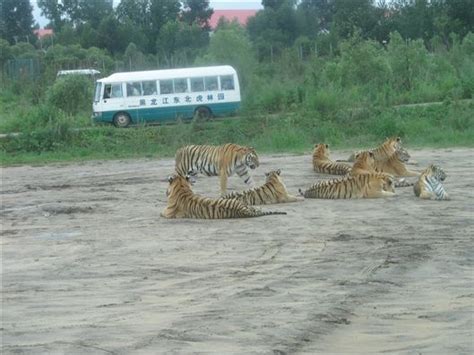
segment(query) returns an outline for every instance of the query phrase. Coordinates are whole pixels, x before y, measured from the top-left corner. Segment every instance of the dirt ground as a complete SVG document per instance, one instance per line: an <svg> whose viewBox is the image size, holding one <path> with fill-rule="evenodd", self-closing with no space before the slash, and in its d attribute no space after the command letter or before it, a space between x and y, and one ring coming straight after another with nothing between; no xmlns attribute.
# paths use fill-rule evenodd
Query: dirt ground
<svg viewBox="0 0 474 355"><path fill-rule="evenodd" d="M398 189L396 198L372 200L308 200L298 203L264 206L265 210L287 211L288 215L236 220L166 220L158 216L166 204L166 178L172 171L174 161L153 159L95 162L67 165L9 167L2 169L2 353L137 354L202 352L207 353L349 353L388 352L418 354L470 354L474 352L473 312L474 308L474 192L474 149L409 150L419 166L410 167L419 170L432 162L440 164L449 175L444 185L452 200L447 202L423 201L415 198L412 188ZM263 183L265 171L279 167L289 191L294 193L323 177L312 172L310 154L300 156L284 155L260 156L261 165L253 174L257 183ZM217 197L219 189L217 178L199 177L193 189L199 193ZM229 182L230 189L244 189L244 183L235 175ZM348 157L348 151L335 151L333 158Z"/></svg>

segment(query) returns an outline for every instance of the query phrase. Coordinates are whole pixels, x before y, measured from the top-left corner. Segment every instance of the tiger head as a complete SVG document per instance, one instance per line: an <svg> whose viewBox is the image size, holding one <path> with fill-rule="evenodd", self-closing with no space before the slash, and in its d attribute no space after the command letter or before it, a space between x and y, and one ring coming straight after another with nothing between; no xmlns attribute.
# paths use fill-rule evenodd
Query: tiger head
<svg viewBox="0 0 474 355"><path fill-rule="evenodd" d="M400 148L396 151L399 160L400 160L405 163L408 162L411 157L407 150L402 147L398 147Z"/></svg>
<svg viewBox="0 0 474 355"><path fill-rule="evenodd" d="M390 147L396 151L397 151L402 148L402 141L400 137L399 136L396 136L387 138L383 145L389 146Z"/></svg>
<svg viewBox="0 0 474 355"><path fill-rule="evenodd" d="M277 181L280 181L280 177L281 171L280 169L276 170L273 170L266 173L265 172L266 179L266 183Z"/></svg>
<svg viewBox="0 0 474 355"><path fill-rule="evenodd" d="M318 159L325 160L329 159L329 155L330 153L328 144L321 143L319 144L315 144L313 153L313 157Z"/></svg>
<svg viewBox="0 0 474 355"><path fill-rule="evenodd" d="M184 176L184 177L178 174L174 174L168 177L169 186L166 192L166 196L169 197L175 196L181 191L186 191L191 190L191 186L194 181L189 175Z"/></svg>
<svg viewBox="0 0 474 355"><path fill-rule="evenodd" d="M429 175L434 176L437 180L442 181L443 181L447 178L447 174L446 173L441 167L437 165L432 164L426 169L426 173L427 171Z"/></svg>
<svg viewBox="0 0 474 355"><path fill-rule="evenodd" d="M259 165L259 161L258 156L255 149L253 147L249 147L244 159L245 163L245 165L249 167L251 169L256 169Z"/></svg>
<svg viewBox="0 0 474 355"><path fill-rule="evenodd" d="M375 168L375 164L374 153L370 151L364 151L357 153L355 157L355 161L353 166L353 170L359 168L359 169L368 170L374 170Z"/></svg>

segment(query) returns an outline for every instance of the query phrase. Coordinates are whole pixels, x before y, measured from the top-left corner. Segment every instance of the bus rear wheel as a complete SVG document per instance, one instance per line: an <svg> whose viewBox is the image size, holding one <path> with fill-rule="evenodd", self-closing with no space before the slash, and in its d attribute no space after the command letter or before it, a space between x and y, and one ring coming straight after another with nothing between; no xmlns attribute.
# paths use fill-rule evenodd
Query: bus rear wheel
<svg viewBox="0 0 474 355"><path fill-rule="evenodd" d="M116 127L121 128L123 128L128 127L131 121L130 117L127 113L123 112L118 112L114 117L113 122Z"/></svg>
<svg viewBox="0 0 474 355"><path fill-rule="evenodd" d="M194 113L195 117L199 120L204 121L210 120L212 117L212 113L210 109L208 107L202 106L202 107L197 107Z"/></svg>

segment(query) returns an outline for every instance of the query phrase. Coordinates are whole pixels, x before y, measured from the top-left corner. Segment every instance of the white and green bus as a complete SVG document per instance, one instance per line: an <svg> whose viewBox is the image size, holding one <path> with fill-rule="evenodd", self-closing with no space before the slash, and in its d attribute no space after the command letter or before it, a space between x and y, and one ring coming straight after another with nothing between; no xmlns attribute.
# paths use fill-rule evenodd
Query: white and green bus
<svg viewBox="0 0 474 355"><path fill-rule="evenodd" d="M105 78L97 80L96 84L93 107L93 119L97 122L105 122L112 123L118 127L125 127L131 124L154 122L168 122L181 118L187 119L196 116L207 118L235 113L240 106L241 98L238 77L235 69L230 66L211 66L203 67L144 71L115 73Z"/></svg>

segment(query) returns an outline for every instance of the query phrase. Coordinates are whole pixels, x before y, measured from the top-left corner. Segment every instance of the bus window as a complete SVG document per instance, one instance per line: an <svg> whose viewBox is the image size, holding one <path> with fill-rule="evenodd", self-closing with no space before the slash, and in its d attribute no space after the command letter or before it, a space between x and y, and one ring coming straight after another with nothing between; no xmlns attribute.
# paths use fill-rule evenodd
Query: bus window
<svg viewBox="0 0 474 355"><path fill-rule="evenodd" d="M123 97L122 84L120 83L116 83L118 84L112 84L111 97L114 98L119 98Z"/></svg>
<svg viewBox="0 0 474 355"><path fill-rule="evenodd" d="M231 75L226 75L224 76L220 76L221 84L221 89L224 90L234 90L234 83L233 76Z"/></svg>
<svg viewBox="0 0 474 355"><path fill-rule="evenodd" d="M205 77L205 90L208 91L213 91L218 90L218 81L217 76L214 76L210 77Z"/></svg>
<svg viewBox="0 0 474 355"><path fill-rule="evenodd" d="M173 81L171 80L160 80L160 94L171 94L174 92L173 87Z"/></svg>
<svg viewBox="0 0 474 355"><path fill-rule="evenodd" d="M191 91L194 92L200 92L204 91L204 81L202 77L198 77L200 78L192 78L190 79L191 83Z"/></svg>
<svg viewBox="0 0 474 355"><path fill-rule="evenodd" d="M174 83L175 93L183 93L188 91L187 83L187 79L173 79Z"/></svg>
<svg viewBox="0 0 474 355"><path fill-rule="evenodd" d="M122 87L120 83L116 83L118 84L105 84L104 87L104 94L103 98L105 99L112 98L118 98L123 97Z"/></svg>
<svg viewBox="0 0 474 355"><path fill-rule="evenodd" d="M143 90L143 94L144 96L149 95L156 95L157 93L156 85L156 81L143 81L142 84Z"/></svg>
<svg viewBox="0 0 474 355"><path fill-rule="evenodd" d="M141 84L140 82L133 82L131 83L127 83L127 96L140 96L142 95Z"/></svg>

